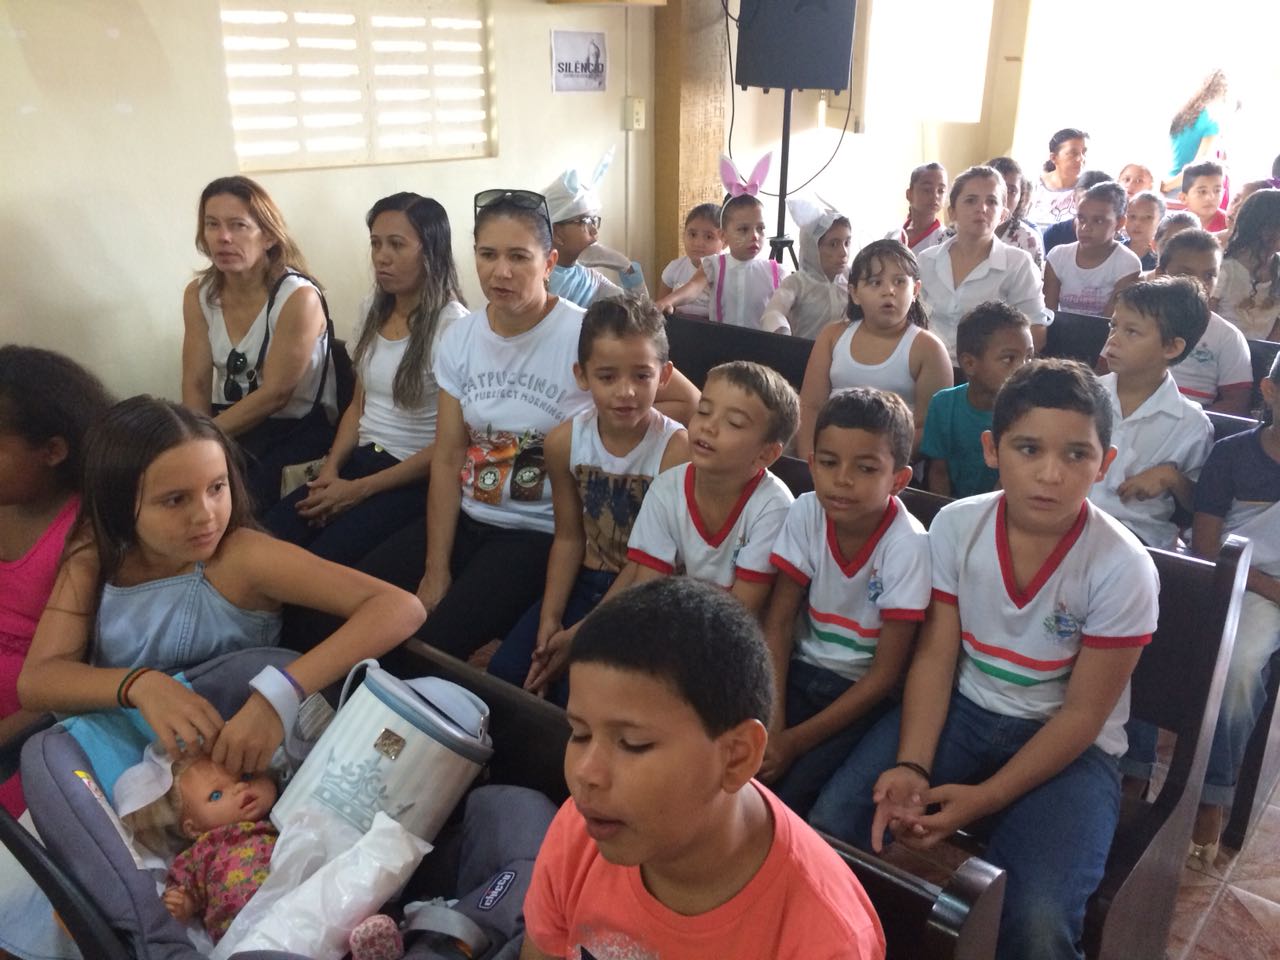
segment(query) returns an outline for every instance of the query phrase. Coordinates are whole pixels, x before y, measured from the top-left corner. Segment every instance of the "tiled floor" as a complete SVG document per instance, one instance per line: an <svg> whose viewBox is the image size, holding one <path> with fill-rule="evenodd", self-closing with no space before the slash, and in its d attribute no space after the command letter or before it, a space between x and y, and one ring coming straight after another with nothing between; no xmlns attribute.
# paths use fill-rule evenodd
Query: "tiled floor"
<svg viewBox="0 0 1280 960"><path fill-rule="evenodd" d="M1168 960L1274 960L1280 956L1280 793L1276 794L1241 852L1223 851L1211 868L1201 871L1185 868L1169 942Z"/></svg>

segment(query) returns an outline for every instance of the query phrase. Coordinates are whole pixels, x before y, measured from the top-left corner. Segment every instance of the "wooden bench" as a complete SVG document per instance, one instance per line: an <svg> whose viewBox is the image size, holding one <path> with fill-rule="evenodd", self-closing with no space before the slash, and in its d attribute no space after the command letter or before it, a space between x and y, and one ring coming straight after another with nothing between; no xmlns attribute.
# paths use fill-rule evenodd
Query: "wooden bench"
<svg viewBox="0 0 1280 960"><path fill-rule="evenodd" d="M794 337L685 317L677 314L666 317L666 327L670 348L670 358L677 369L701 389L711 368L721 363L733 360L754 361L775 369L799 392L813 341L804 338Z"/></svg>
<svg viewBox="0 0 1280 960"><path fill-rule="evenodd" d="M1259 421L1249 417L1243 417L1210 410L1204 410L1213 427L1215 442L1224 438L1230 436L1253 429L1259 425Z"/></svg>
<svg viewBox="0 0 1280 960"><path fill-rule="evenodd" d="M1045 345L1041 352L1042 356L1078 360L1092 368L1096 365L1110 332L1110 320L1106 317L1062 311L1056 311L1053 323L1047 327Z"/></svg>
<svg viewBox="0 0 1280 960"><path fill-rule="evenodd" d="M873 856L833 841L833 845L861 882L881 918L886 934L888 960L981 960L994 957L1005 878L1003 872L975 857L963 863L944 887L934 885L879 860ZM534 786L559 803L568 795L563 776L563 754L569 731L562 710L414 639L402 646L386 663L401 676L435 675L448 679L477 693L489 704L495 751L488 770L488 782Z"/></svg>

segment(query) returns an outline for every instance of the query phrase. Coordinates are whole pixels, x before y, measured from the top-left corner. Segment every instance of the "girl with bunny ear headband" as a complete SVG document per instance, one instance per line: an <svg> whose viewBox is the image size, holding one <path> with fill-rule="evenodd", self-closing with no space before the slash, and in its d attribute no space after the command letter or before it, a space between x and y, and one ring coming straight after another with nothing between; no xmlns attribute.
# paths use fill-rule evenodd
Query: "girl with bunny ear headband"
<svg viewBox="0 0 1280 960"><path fill-rule="evenodd" d="M702 259L700 271L690 281L657 302L658 307L669 314L682 304L695 299L705 290L711 290L710 321L789 334L787 322L765 324L765 307L788 271L776 261L757 259L764 246L766 227L763 207L756 196L769 169L772 154L767 154L756 163L748 177L743 178L730 158L721 156L720 175L727 192L720 216L721 228L729 252Z"/></svg>

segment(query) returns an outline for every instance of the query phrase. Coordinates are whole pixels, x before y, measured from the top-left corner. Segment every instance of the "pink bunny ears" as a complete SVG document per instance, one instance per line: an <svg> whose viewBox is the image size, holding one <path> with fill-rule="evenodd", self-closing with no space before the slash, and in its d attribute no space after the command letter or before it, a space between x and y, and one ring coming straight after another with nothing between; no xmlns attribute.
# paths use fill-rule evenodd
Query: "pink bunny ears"
<svg viewBox="0 0 1280 960"><path fill-rule="evenodd" d="M730 198L745 195L756 197L769 170L772 156L771 152L765 154L756 164L748 178L743 178L733 161L727 155L720 155L719 169L722 182Z"/></svg>

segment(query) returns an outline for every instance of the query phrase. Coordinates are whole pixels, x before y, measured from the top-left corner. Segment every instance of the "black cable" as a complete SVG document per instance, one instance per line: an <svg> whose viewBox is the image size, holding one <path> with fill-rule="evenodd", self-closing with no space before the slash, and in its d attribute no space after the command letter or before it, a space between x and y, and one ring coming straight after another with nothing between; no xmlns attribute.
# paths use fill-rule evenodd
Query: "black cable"
<svg viewBox="0 0 1280 960"><path fill-rule="evenodd" d="M728 155L732 161L732 142L736 112L735 82L734 77L732 44L730 36L729 19L736 19L729 13L727 0L721 0L725 15L724 26L726 41L726 50L728 59L729 81L731 107L727 145Z"/></svg>

